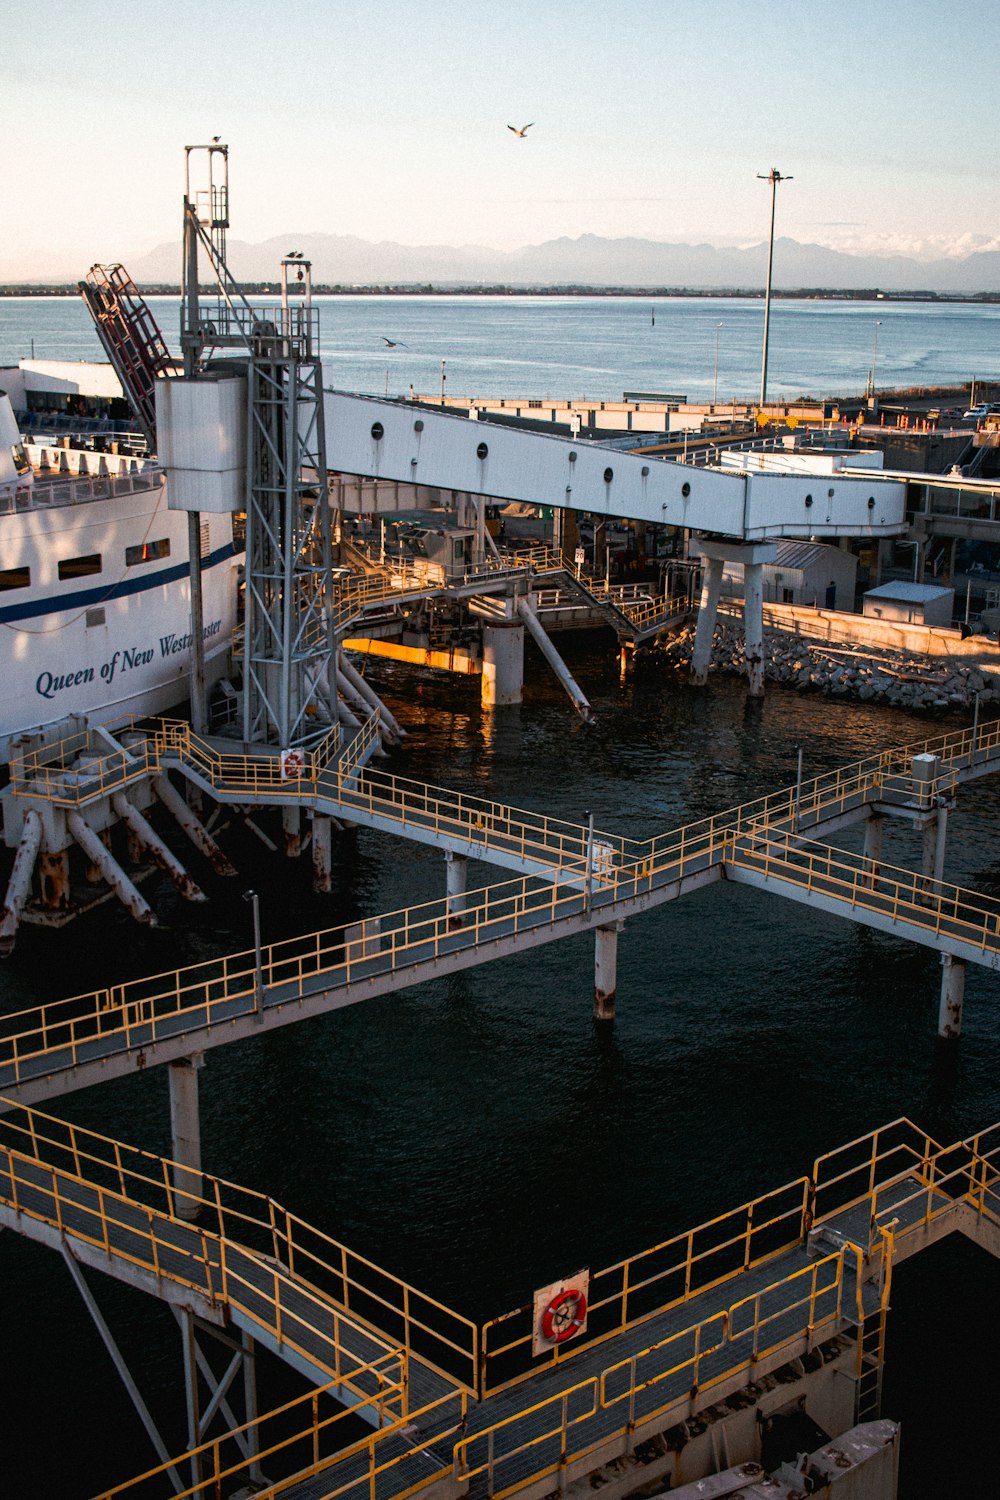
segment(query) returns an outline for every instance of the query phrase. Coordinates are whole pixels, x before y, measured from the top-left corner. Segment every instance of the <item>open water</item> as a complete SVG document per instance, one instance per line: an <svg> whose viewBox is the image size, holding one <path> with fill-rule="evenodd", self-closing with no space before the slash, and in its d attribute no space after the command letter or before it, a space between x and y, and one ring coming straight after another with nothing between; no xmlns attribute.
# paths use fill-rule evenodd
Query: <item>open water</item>
<svg viewBox="0 0 1000 1500"><path fill-rule="evenodd" d="M446 391L463 396L516 395L620 399L624 389L685 394L696 400L711 399L715 385L715 340L718 327L718 401L752 398L759 389L764 307L761 299L711 298L424 296L381 297L319 296L322 353L329 377L338 388L377 394L440 393L443 359ZM862 393L875 355L879 388L950 384L1000 376L1000 305L786 300L772 302L768 390L770 397ZM104 359L89 314L80 298L0 298L0 367L32 355L41 358ZM178 298L153 298L150 305L170 346L177 350Z"/></svg>
<svg viewBox="0 0 1000 1500"><path fill-rule="evenodd" d="M477 1319L526 1302L534 1287L582 1266L601 1267L807 1171L815 1156L902 1114L947 1141L995 1121L1000 1042L997 977L970 968L962 1044L942 1049L935 1036L939 970L933 954L737 886L721 885L631 921L619 941L618 1023L608 1035L591 1026L593 941L584 936L209 1054L201 1079L205 1169L269 1193L300 1216ZM371 675L411 734L391 764L402 773L580 820L592 808L598 826L644 837L791 783L800 744L807 775L931 732L929 721L902 712L771 689L761 712L747 708L742 683L718 678L698 693L650 657L621 681L608 637L563 637L563 651L599 715L597 728L585 728L529 643L524 705L489 716L480 709L477 683L372 664ZM441 854L362 831L339 838L334 894L313 896L307 862L289 867L238 826L224 835L242 876L223 883L191 860L212 901L184 909L167 886L154 888L160 927L141 932L113 905L59 934L26 929L0 975L0 1002L11 1010L248 945L247 885L260 891L265 941L430 899L445 890ZM0 1411L0 1494L77 1498L148 1467L152 1451L59 1258L8 1233L0 1236L5 1378ZM894 1286L885 1410L905 1420L903 1498L980 1492L995 1404L1000 1269L972 1247L948 1244L899 1271ZM90 1280L173 1452L185 1446L179 1333L163 1307L104 1278ZM52 1111L158 1152L170 1148L165 1075L157 1071L61 1100ZM989 779L966 791L950 826L948 878L1000 895L1000 786ZM550 369L483 367L481 390L577 390L584 365L603 371L608 396L650 380L650 369L593 354L578 326ZM488 341L475 319L509 319L506 347L515 347L520 305L391 300L394 318L463 317ZM75 303L32 303L32 329L55 329L49 356L97 354L57 333L60 318L84 316ZM950 315L990 323L993 313L983 309L928 310L926 347L938 347ZM826 305L780 305L776 320L818 318L838 328ZM912 835L893 829L886 856L913 865L919 856ZM18 305L0 301L0 359L14 358L9 334ZM335 308L376 328L375 303L357 301ZM615 308L601 300L577 313L614 322ZM262 1400L291 1392L279 1373L269 1374ZM500 879L500 872L473 866L470 885ZM949 379L948 363L926 364L926 379ZM344 385L379 386L364 380L346 360ZM664 362L660 385L687 384ZM557 323L564 310L542 303L537 315ZM814 374L817 389L830 384L829 361Z"/></svg>

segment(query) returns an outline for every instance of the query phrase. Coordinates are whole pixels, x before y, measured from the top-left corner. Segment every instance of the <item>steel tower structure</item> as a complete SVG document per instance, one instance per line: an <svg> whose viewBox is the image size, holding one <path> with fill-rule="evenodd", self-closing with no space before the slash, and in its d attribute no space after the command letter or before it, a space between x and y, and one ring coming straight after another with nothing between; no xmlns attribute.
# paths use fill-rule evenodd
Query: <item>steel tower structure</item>
<svg viewBox="0 0 1000 1500"><path fill-rule="evenodd" d="M293 251L281 262L281 301L278 307L251 306L226 267L225 235L229 224L228 147L217 143L186 148L186 187L184 207L184 270L181 339L187 378L238 363L248 376L247 439L245 626L242 737L247 744L275 744L283 748L304 747L322 738L337 720L336 651L330 596L331 543L321 365L318 352L318 316L312 302L311 264ZM198 251L204 251L217 284L213 301L200 297ZM205 153L207 173L200 189L192 184L193 154ZM200 645L200 623L193 632Z"/></svg>

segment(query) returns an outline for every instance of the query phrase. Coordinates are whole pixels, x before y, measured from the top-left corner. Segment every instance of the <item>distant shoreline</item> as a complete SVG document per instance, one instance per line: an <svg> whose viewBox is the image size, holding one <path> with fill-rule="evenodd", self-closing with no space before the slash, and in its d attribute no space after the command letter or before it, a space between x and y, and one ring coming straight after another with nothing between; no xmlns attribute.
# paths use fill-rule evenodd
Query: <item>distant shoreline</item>
<svg viewBox="0 0 1000 1500"><path fill-rule="evenodd" d="M313 288L313 294L358 297L404 297L425 296L549 298L553 297L667 299L675 298L734 299L764 299L763 288L720 288L593 286L569 284L546 286L446 284L376 284L361 286L318 282ZM880 288L859 289L804 288L772 290L773 300L847 301L881 303L1000 304L1000 292L956 293L925 291L886 291ZM28 284L12 283L0 286L0 298L66 297L80 295L75 283ZM278 295L278 284L262 282L241 284L243 293L252 296ZM180 296L180 285L153 284L139 289L147 297ZM200 291L210 296L217 288L205 285Z"/></svg>

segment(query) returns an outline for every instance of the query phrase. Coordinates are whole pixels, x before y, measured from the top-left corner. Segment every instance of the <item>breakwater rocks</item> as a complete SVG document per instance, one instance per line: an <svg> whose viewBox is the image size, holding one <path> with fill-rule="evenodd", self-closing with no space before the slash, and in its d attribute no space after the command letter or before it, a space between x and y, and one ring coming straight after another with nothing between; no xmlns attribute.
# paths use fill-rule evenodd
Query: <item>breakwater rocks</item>
<svg viewBox="0 0 1000 1500"><path fill-rule="evenodd" d="M995 675L948 658L934 658L897 650L871 649L855 645L836 647L784 632L765 631L765 679L806 691L878 702L937 713L971 710L977 693L983 701L1000 701L1000 673ZM721 622L714 633L711 671L744 674L746 670L743 630ZM660 640L657 653L678 670L689 670L694 640L694 627L688 627L676 634Z"/></svg>

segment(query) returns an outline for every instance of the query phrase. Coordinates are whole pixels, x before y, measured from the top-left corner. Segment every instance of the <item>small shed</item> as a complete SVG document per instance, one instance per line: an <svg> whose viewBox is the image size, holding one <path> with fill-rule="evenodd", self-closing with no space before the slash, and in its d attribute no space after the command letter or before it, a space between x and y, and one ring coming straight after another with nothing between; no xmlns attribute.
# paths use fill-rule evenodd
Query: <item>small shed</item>
<svg viewBox="0 0 1000 1500"><path fill-rule="evenodd" d="M890 621L939 627L951 627L954 611L954 588L904 581L893 581L866 592L863 598L863 615Z"/></svg>
<svg viewBox="0 0 1000 1500"><path fill-rule="evenodd" d="M774 562L763 564L762 575L765 602L853 611L858 560L854 554L822 543L784 539L777 542ZM723 588L726 593L742 597L744 593L744 569L741 563L725 563L723 575Z"/></svg>

